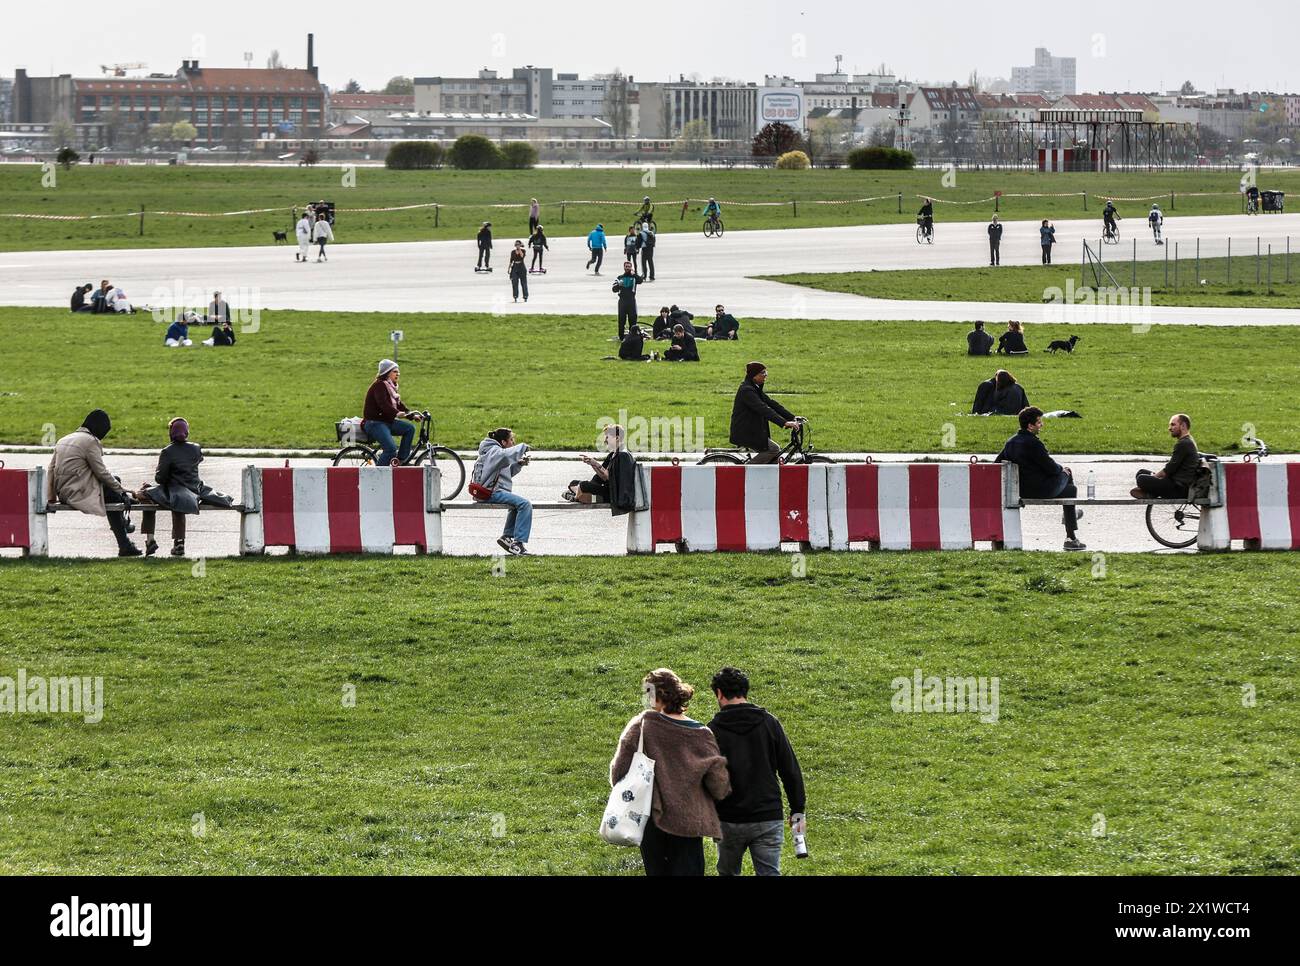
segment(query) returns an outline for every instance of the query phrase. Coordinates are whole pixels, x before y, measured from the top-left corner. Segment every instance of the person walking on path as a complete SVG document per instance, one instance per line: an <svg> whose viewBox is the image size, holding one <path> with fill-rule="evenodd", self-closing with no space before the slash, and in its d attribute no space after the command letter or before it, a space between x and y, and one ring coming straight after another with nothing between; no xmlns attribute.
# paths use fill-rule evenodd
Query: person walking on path
<svg viewBox="0 0 1300 966"><path fill-rule="evenodd" d="M326 212L323 211L319 213L313 229L313 239L319 246L318 251L317 262L327 261L326 248L327 243L333 241L334 237L331 225L328 220Z"/></svg>
<svg viewBox="0 0 1300 966"><path fill-rule="evenodd" d="M492 242L491 222L484 221L477 235L478 257L476 264L475 271L491 271L490 262Z"/></svg>
<svg viewBox="0 0 1300 966"><path fill-rule="evenodd" d="M522 239L516 241L509 257L508 270L514 301L518 303L521 288L525 304L529 299L526 262L526 253Z"/></svg>
<svg viewBox="0 0 1300 966"><path fill-rule="evenodd" d="M543 274L547 271L544 266L544 252L550 250L545 233L544 226L538 224L530 235L529 244L532 250L532 261L528 272Z"/></svg>
<svg viewBox="0 0 1300 966"><path fill-rule="evenodd" d="M1042 250L1042 264L1047 265L1051 265L1052 247L1056 242L1055 235L1055 228L1049 225L1049 221L1043 218L1040 228L1040 243Z"/></svg>
<svg viewBox="0 0 1300 966"><path fill-rule="evenodd" d="M1000 265L1000 243L1003 231L1003 227L999 220L998 215L994 214L990 223L987 228L989 240L990 252L990 266L995 266Z"/></svg>
<svg viewBox="0 0 1300 966"><path fill-rule="evenodd" d="M313 230L313 223L306 209L302 215L295 225L295 232L298 248L295 258L299 263L307 263Z"/></svg>
<svg viewBox="0 0 1300 966"><path fill-rule="evenodd" d="M594 263L595 269L594 274L599 276L604 254L607 247L607 241L604 232L603 225L599 224L588 234L587 243L590 256L585 268L591 269Z"/></svg>
<svg viewBox="0 0 1300 966"><path fill-rule="evenodd" d="M643 678L643 702L649 710L632 718L624 728L609 769L611 788L626 776L640 742L645 756L655 761L651 816L644 827L640 848L646 876L703 876L705 869L702 837L720 838L723 833L715 803L732 793L727 766L712 730L684 713L695 691L669 668L658 668Z"/></svg>
<svg viewBox="0 0 1300 966"><path fill-rule="evenodd" d="M529 232L530 236L535 232L539 226L540 216L540 208L538 199L533 198L530 200L529 217Z"/></svg>
<svg viewBox="0 0 1300 966"><path fill-rule="evenodd" d="M649 222L641 224L641 239L642 274L646 276L646 281L655 282L655 265L654 258L656 242L656 235Z"/></svg>

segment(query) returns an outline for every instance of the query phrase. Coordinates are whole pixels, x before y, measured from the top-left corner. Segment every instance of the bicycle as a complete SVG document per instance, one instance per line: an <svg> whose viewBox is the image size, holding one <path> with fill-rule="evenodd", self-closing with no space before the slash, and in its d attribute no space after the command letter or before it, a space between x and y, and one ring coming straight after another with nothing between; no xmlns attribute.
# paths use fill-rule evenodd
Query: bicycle
<svg viewBox="0 0 1300 966"><path fill-rule="evenodd" d="M1116 222L1104 222L1102 235L1101 239L1103 243L1110 244L1118 244L1120 237L1120 231Z"/></svg>
<svg viewBox="0 0 1300 966"><path fill-rule="evenodd" d="M1248 195L1246 199L1246 214L1251 215L1259 214L1259 204L1257 198L1253 198Z"/></svg>
<svg viewBox="0 0 1300 966"><path fill-rule="evenodd" d="M707 237L721 237L724 232L724 227L722 219L717 215L707 217L703 224L703 234Z"/></svg>
<svg viewBox="0 0 1300 966"><path fill-rule="evenodd" d="M928 223L918 217L917 226L916 239L918 244L928 243L933 245L933 237L934 231L932 222Z"/></svg>
<svg viewBox="0 0 1300 966"><path fill-rule="evenodd" d="M657 234L657 225L652 213L644 213L639 210L634 217L634 223L638 228L644 225L648 226L651 233Z"/></svg>
<svg viewBox="0 0 1300 966"><path fill-rule="evenodd" d="M814 452L811 443L811 430L806 419L800 418L798 426L791 430L791 441L781 450L776 463L788 465L817 464L834 464L834 460L823 454ZM706 449L704 456L697 465L718 464L744 465L753 461L755 454L748 450L717 449Z"/></svg>
<svg viewBox="0 0 1300 966"><path fill-rule="evenodd" d="M1202 506L1194 502L1190 495L1187 499L1176 503L1148 504L1146 508L1146 526L1152 537L1159 543L1172 549L1184 549L1193 545L1198 540ZM1243 455L1244 460L1259 462L1270 453L1264 440L1254 438L1255 450ZM1198 453L1199 458L1211 466L1223 460L1218 454Z"/></svg>
<svg viewBox="0 0 1300 966"><path fill-rule="evenodd" d="M419 413L419 436L408 457L401 465L408 466L432 465L439 469L441 478L441 498L443 502L451 501L460 493L465 481L465 467L462 458L450 448L430 443L433 426L428 410ZM335 424L338 441L348 443L333 458L333 466L373 466L378 464L380 448L369 443L359 422L345 421Z"/></svg>

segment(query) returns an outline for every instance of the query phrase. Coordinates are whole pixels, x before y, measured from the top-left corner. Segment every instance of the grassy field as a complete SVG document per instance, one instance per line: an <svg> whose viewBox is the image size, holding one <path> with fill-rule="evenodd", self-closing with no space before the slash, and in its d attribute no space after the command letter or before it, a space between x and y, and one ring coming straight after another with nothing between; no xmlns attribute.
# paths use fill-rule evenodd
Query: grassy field
<svg viewBox="0 0 1300 966"><path fill-rule="evenodd" d="M1095 284L1091 271L1081 277L1078 263L1047 266L1006 266L995 268L894 270L841 273L804 273L760 277L813 288L887 299L1011 302L1036 302L1046 300L1045 290L1054 287L1066 292L1067 280L1072 279L1077 291ZM1183 257L1176 263L1171 260L1137 260L1135 278L1132 262L1116 260L1107 265L1120 287L1150 288L1151 305L1292 308L1300 306L1300 255L1291 263L1289 284L1285 254L1272 256L1272 284L1268 282L1267 258L1261 260L1258 284L1254 256L1226 258L1207 258L1197 261Z"/></svg>
<svg viewBox="0 0 1300 966"><path fill-rule="evenodd" d="M0 675L102 675L106 706L98 725L69 714L0 714L0 873L639 873L638 853L598 841L608 762L621 726L637 711L641 674L669 665L702 690L690 710L706 722L715 710L707 679L724 662L743 665L754 681L753 697L784 720L808 778L811 861L785 865L791 874L1296 873L1300 743L1300 606L1291 559L1261 554L1212 558L1111 556L1105 579L1091 578L1091 560L1054 556L924 554L812 555L805 580L792 579L787 555L634 559L511 560L503 577L488 577L489 562L442 559L208 561L205 578L192 578L190 563L135 566L128 581L115 563L3 562L0 574L9 601L0 617ZM894 714L892 680L924 674L999 678L997 722L969 713ZM383 585L384 606L364 595Z"/></svg>
<svg viewBox="0 0 1300 966"><path fill-rule="evenodd" d="M265 312L256 333L243 335L234 350L163 348L163 328L144 313L125 320L70 316L59 309L0 308L0 343L6 347L0 375L0 443L38 445L75 428L90 408L106 408L115 420L109 446L161 446L172 415L187 415L196 440L209 447L335 447L334 419L357 414L379 358L389 354L388 332L397 324L407 332L401 351L404 400L431 410L440 441L458 448L473 447L492 426L513 425L522 439L542 448L585 449L595 444L601 417L702 418L707 445L726 445L732 401L747 362L758 357L770 367L768 389L791 410L812 420L815 446L826 451L939 452L949 423L955 427L955 452L996 452L1013 428L1009 419L964 417L977 385L1007 360L965 356L965 323L743 321L742 342L701 344L701 364L603 362L613 351L614 318L529 317L530 332L555 332L560 338L519 338L513 321L489 316ZM1035 406L1078 410L1085 418L1052 423L1047 442L1057 452L1162 452L1169 446L1164 427L1167 412L1189 411L1202 449L1231 452L1248 422L1278 451L1300 451L1293 401L1300 392L1300 330L1288 327L1239 328L1158 326L1141 335L1121 325L1089 325L1074 356L1052 356L1039 351L1009 362ZM1027 340L1036 351L1069 331L1048 325L1028 327ZM1142 387L1142 405L1134 405L1134 386Z"/></svg>
<svg viewBox="0 0 1300 966"><path fill-rule="evenodd" d="M357 168L354 187L344 187L340 168L246 168L197 165L112 167L84 165L56 172L56 186L45 187L38 165L0 165L0 212L55 215L120 214L140 211L218 212L276 208L280 211L212 219L179 216L148 216L141 236L138 216L74 222L1 219L0 250L215 246L272 244L272 230L290 228L289 208L323 198L350 209L441 203L436 228L433 210L341 213L335 224L339 241L370 242L472 237L482 220L492 220L505 235L526 231L528 200L535 196L544 204L542 220L552 236L586 234L598 220L613 232L622 232L643 194L661 200L657 218L661 231L699 231L701 199L718 197L728 229L745 229L912 222L922 193L940 199L939 216L943 221L986 220L993 209L989 204L943 204L992 198L995 191L1013 194L1075 195L1067 197L1003 197L999 208L1004 219L1096 217L1101 194L1135 199L1174 194L1177 215L1241 212L1237 175L1230 172L1043 174L1032 172L958 172L955 184L944 186L942 170L896 172L655 169L653 187L644 187L642 168L469 172L454 171L394 172L379 168ZM1300 172L1268 173L1269 187L1300 192ZM870 204L817 204L889 195ZM682 219L679 201L692 198L692 210ZM561 214L559 201L597 202L567 206ZM1079 192L1089 192L1087 212ZM896 194L904 194L901 214Z"/></svg>

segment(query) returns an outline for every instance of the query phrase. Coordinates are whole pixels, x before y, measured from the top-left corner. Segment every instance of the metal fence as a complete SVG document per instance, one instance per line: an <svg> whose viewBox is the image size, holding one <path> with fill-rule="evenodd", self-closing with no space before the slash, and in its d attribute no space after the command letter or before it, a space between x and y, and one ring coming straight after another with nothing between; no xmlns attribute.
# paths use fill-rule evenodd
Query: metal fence
<svg viewBox="0 0 1300 966"><path fill-rule="evenodd" d="M1156 256L1152 258L1153 234L1145 229L1137 237L1120 239L1117 243L1107 244L1098 239L1087 240L1080 264L1080 286L1087 288L1129 287L1168 291L1213 289L1236 294L1294 294L1277 290L1300 282L1300 275L1293 275L1291 236L1206 238L1198 236L1187 238L1165 236Z"/></svg>

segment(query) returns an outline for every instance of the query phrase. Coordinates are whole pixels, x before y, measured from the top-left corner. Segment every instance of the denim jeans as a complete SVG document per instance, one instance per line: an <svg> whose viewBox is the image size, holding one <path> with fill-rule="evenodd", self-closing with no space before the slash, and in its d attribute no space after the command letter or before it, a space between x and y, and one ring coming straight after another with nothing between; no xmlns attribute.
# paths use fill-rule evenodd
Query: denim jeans
<svg viewBox="0 0 1300 966"><path fill-rule="evenodd" d="M506 505L510 507L503 532L504 537L513 537L521 543L526 543L530 537L532 517L532 505L525 497L497 488L488 501L489 503Z"/></svg>
<svg viewBox="0 0 1300 966"><path fill-rule="evenodd" d="M784 822L780 820L749 823L721 823L723 836L718 845L718 872L720 876L739 876L742 871L742 861L746 850L750 852L755 872L759 876L779 876L781 852L784 838Z"/></svg>
<svg viewBox="0 0 1300 966"><path fill-rule="evenodd" d="M410 422L403 420L394 420L391 425L377 420L366 420L363 425L364 432L375 442L379 444L381 451L377 465L388 466L395 454L402 463L409 457L415 432L415 426ZM400 450L394 442L394 435L401 436Z"/></svg>

